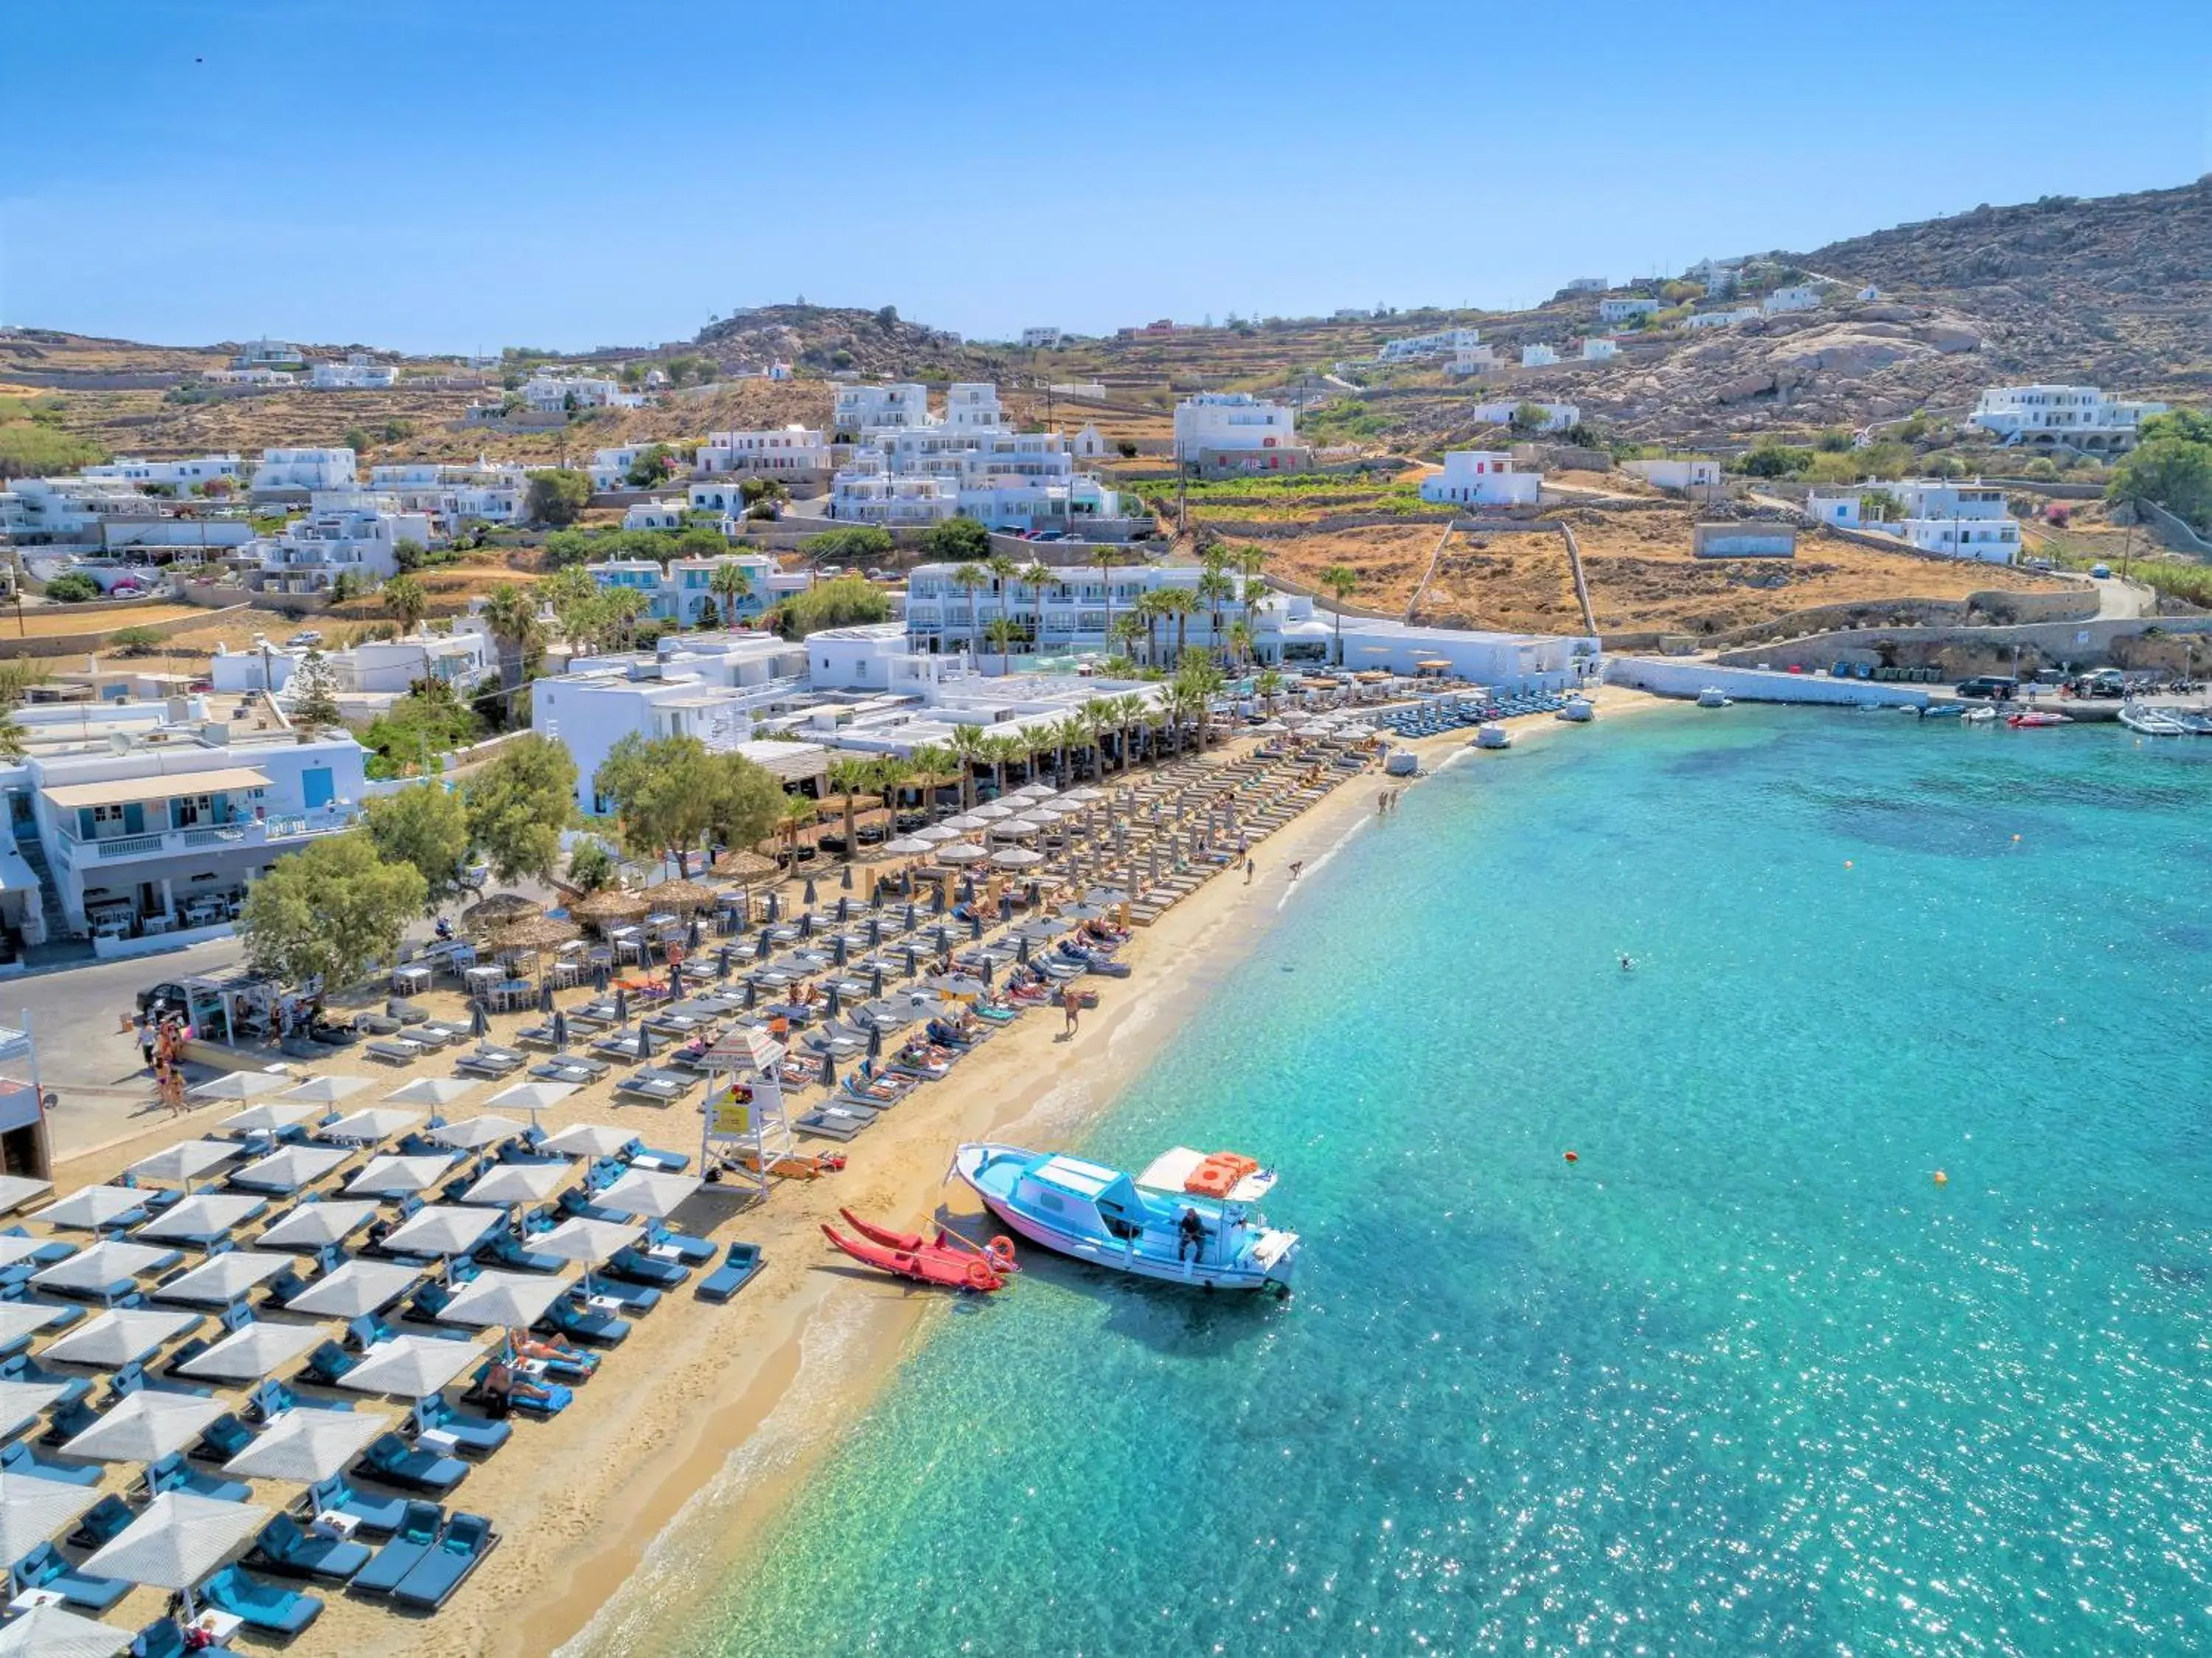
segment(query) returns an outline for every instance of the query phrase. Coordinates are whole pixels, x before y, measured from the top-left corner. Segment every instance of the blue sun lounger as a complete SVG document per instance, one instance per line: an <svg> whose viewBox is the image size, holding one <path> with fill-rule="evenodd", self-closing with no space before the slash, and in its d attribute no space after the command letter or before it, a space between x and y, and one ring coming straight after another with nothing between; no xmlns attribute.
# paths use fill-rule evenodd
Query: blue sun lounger
<svg viewBox="0 0 2212 1658"><path fill-rule="evenodd" d="M469 1466L459 1460L410 1448L397 1434L386 1433L370 1442L355 1469L356 1474L405 1490L441 1493L450 1490L466 1477Z"/></svg>
<svg viewBox="0 0 2212 1658"><path fill-rule="evenodd" d="M444 1511L439 1504L416 1499L406 1503L404 1516L392 1539L350 1580L349 1589L362 1595L389 1594L422 1561L438 1540L444 1525Z"/></svg>
<svg viewBox="0 0 2212 1658"><path fill-rule="evenodd" d="M97 1484L103 1471L97 1465L73 1466L57 1463L36 1456L25 1443L19 1442L0 1449L0 1472L39 1478L78 1485Z"/></svg>
<svg viewBox="0 0 2212 1658"><path fill-rule="evenodd" d="M401 1525L409 1501L403 1496L380 1497L359 1492L340 1474L307 1487L301 1507L309 1517L330 1509L354 1517L362 1533L377 1537L391 1534Z"/></svg>
<svg viewBox="0 0 2212 1658"><path fill-rule="evenodd" d="M264 1527L241 1564L278 1576L299 1578L318 1577L342 1581L351 1577L370 1561L372 1551L362 1544L308 1534L289 1515L279 1515Z"/></svg>
<svg viewBox="0 0 2212 1658"><path fill-rule="evenodd" d="M305 1630L319 1617L324 1604L318 1597L286 1589L252 1578L235 1565L224 1568L201 1585L198 1594L203 1601L239 1618L247 1629L287 1638Z"/></svg>
<svg viewBox="0 0 2212 1658"><path fill-rule="evenodd" d="M131 1586L121 1581L90 1576L77 1570L48 1541L40 1544L9 1570L15 1594L40 1588L58 1594L70 1604L100 1612L113 1605Z"/></svg>
<svg viewBox="0 0 2212 1658"><path fill-rule="evenodd" d="M764 1259L759 1246L742 1241L729 1244L723 1265L702 1278L694 1292L702 1300L725 1303L742 1289L761 1269Z"/></svg>
<svg viewBox="0 0 2212 1658"><path fill-rule="evenodd" d="M434 1545L391 1591L392 1600L398 1604L427 1611L442 1606L496 1545L498 1539L485 1517L465 1513L455 1515Z"/></svg>

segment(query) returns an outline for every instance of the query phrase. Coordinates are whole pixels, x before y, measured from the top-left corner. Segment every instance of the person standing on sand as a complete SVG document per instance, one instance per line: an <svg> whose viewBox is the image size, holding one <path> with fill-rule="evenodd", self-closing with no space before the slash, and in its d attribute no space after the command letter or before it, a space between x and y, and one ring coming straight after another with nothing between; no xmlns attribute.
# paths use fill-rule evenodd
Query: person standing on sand
<svg viewBox="0 0 2212 1658"><path fill-rule="evenodd" d="M1077 1033L1079 1024L1080 998L1078 991L1071 986L1062 991L1061 1003L1065 1018L1063 1039L1071 1038Z"/></svg>
<svg viewBox="0 0 2212 1658"><path fill-rule="evenodd" d="M1288 867L1288 878L1292 882L1296 882L1299 878L1303 865L1303 861L1293 861Z"/></svg>
<svg viewBox="0 0 2212 1658"><path fill-rule="evenodd" d="M1256 871L1256 861L1247 855L1245 861L1245 885L1249 886L1253 883Z"/></svg>

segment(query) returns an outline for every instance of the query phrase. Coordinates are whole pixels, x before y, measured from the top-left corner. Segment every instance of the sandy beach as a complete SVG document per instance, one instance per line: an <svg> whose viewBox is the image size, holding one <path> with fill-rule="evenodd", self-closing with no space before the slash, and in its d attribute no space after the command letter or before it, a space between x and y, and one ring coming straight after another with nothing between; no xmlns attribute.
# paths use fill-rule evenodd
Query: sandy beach
<svg viewBox="0 0 2212 1658"><path fill-rule="evenodd" d="M473 1470L448 1505L491 1516L503 1540L490 1561L439 1614L417 1619L325 1591L325 1612L291 1649L301 1654L584 1655L649 1649L657 1613L702 1592L726 1551L772 1521L783 1497L869 1405L908 1344L952 1300L860 1272L827 1248L817 1229L842 1205L896 1226L973 1211L943 1181L957 1143L1021 1125L1026 1139L1051 1139L1106 1106L1207 998L1212 984L1298 901L1286 867L1299 860L1310 870L1373 818L1384 779L1371 771L1352 778L1256 849L1257 880L1225 872L1136 934L1121 954L1135 970L1129 980L1101 983L1101 1005L1068 1040L1048 1012L1022 1019L959 1065L945 1082L921 1089L852 1145L848 1169L815 1182L784 1180L757 1207L727 1187L704 1187L676 1218L684 1228L720 1241L741 1236L764 1247L766 1267L735 1301L717 1308L678 1289L611 1354L570 1409L547 1422L520 1422L510 1444ZM696 1151L696 1100L665 1108L614 1104L605 1082L580 1091L541 1117L548 1130L592 1120L631 1128L650 1143ZM204 1109L58 1168L59 1192L107 1179L161 1145L202 1134L218 1113ZM1636 692L1604 689L1593 728L1533 718L1516 723L1516 741L1601 741L1605 721L1665 704ZM1414 744L1424 765L1511 764L1511 753L1474 753L1463 732ZM159 1612L159 1596L141 1589L110 1616L121 1627L143 1624ZM271 1485L255 1498L274 1503L295 1491ZM367 1060L325 1069L373 1073Z"/></svg>

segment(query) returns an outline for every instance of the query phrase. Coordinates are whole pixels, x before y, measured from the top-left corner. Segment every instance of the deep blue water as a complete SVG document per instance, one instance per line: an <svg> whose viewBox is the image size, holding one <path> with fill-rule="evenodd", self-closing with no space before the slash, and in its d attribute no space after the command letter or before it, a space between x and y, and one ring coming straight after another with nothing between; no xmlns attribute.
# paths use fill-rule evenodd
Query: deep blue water
<svg viewBox="0 0 2212 1658"><path fill-rule="evenodd" d="M1270 1214L1307 1236L1297 1296L1285 1305L1145 1288L1038 1256L1012 1294L939 1324L884 1402L697 1612L694 1652L727 1655L1527 1652L2117 1653L2212 1648L2212 1368L2207 1361L2212 1076L2199 1037L2212 981L2212 766L2141 749L2117 731L1978 732L1877 715L1740 709L1601 726L1448 771L1309 878L1287 917L1079 1149L1133 1167L1174 1142L1250 1151L1284 1171Z"/></svg>

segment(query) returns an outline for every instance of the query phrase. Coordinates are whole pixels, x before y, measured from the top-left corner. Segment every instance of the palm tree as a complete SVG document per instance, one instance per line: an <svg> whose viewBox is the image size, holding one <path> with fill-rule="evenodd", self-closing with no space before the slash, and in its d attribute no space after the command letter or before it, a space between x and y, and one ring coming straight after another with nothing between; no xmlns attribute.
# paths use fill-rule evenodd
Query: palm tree
<svg viewBox="0 0 2212 1658"><path fill-rule="evenodd" d="M403 638L421 625L426 617L429 605L428 595L418 580L410 574L399 574L387 580L380 592L381 606L386 614L397 623Z"/></svg>
<svg viewBox="0 0 2212 1658"><path fill-rule="evenodd" d="M1023 738L1018 732L998 733L984 739L982 744L984 758L992 765L994 796L1003 795L1006 789L1006 769L1010 764L1019 764L1027 759L1028 753Z"/></svg>
<svg viewBox="0 0 2212 1658"><path fill-rule="evenodd" d="M1158 623L1163 613L1163 593L1156 589L1139 594L1133 608L1135 616L1143 623L1146 644L1146 666L1151 667L1157 665Z"/></svg>
<svg viewBox="0 0 2212 1658"><path fill-rule="evenodd" d="M1102 781L1105 776L1106 757L1103 739L1108 733L1117 729L1118 724L1112 698L1092 698L1086 700L1077 711L1088 731L1091 746L1097 753L1097 773Z"/></svg>
<svg viewBox="0 0 2212 1658"><path fill-rule="evenodd" d="M1198 594L1190 589L1176 588L1163 590L1158 595L1163 613L1175 618L1176 647L1172 665L1180 666L1186 647L1186 633L1188 619L1199 610L1200 603Z"/></svg>
<svg viewBox="0 0 2212 1658"><path fill-rule="evenodd" d="M1003 614L994 618L986 625L985 633L989 642L1000 653L1002 677L1010 673L1010 657L1011 645L1018 632L1018 626L1011 618Z"/></svg>
<svg viewBox="0 0 2212 1658"><path fill-rule="evenodd" d="M1283 692L1285 683L1284 677L1278 670L1272 667L1261 670L1255 680L1255 690L1261 698L1266 713L1271 717L1274 711L1276 699Z"/></svg>
<svg viewBox="0 0 2212 1658"><path fill-rule="evenodd" d="M1151 698L1139 693L1128 692L1112 699L1121 735L1123 771L1127 771L1133 759L1132 733L1136 726L1146 719L1152 706Z"/></svg>
<svg viewBox="0 0 2212 1658"><path fill-rule="evenodd" d="M718 564L709 578L709 588L720 603L721 620L726 625L735 625L738 605L751 594L752 588L751 576L744 567L732 559Z"/></svg>
<svg viewBox="0 0 2212 1658"><path fill-rule="evenodd" d="M1133 660L1138 639L1147 631L1146 622L1140 615L1133 612L1116 618L1111 625L1109 632L1109 639L1118 642L1121 653Z"/></svg>
<svg viewBox="0 0 2212 1658"><path fill-rule="evenodd" d="M977 727L963 723L954 731L950 747L958 766L963 813L972 810L975 802L974 766L988 759L988 739Z"/></svg>
<svg viewBox="0 0 2212 1658"><path fill-rule="evenodd" d="M1341 630L1344 601L1358 584L1358 574L1346 565L1336 563L1321 571L1320 581L1334 596L1337 602L1335 624L1337 666L1342 667L1344 661Z"/></svg>
<svg viewBox="0 0 2212 1658"><path fill-rule="evenodd" d="M877 774L873 762L856 756L837 759L829 767L827 775L830 784L838 791L842 800L846 863L854 862L857 856L855 802L859 791L874 783Z"/></svg>
<svg viewBox="0 0 2212 1658"><path fill-rule="evenodd" d="M927 744L917 747L908 758L917 773L915 777L921 796L920 804L925 814L934 808L936 789L951 778L957 762L951 749L940 745Z"/></svg>
<svg viewBox="0 0 2212 1658"><path fill-rule="evenodd" d="M1226 657L1227 654L1223 633L1222 606L1237 596L1237 586L1226 571L1226 557L1217 549L1208 552L1206 566L1194 590L1194 598L1208 608L1210 614L1210 638L1214 649Z"/></svg>
<svg viewBox="0 0 2212 1658"><path fill-rule="evenodd" d="M969 624L967 643L971 656L975 653L979 632L976 597L977 589L989 585L992 579L991 572L986 565L973 561L959 564L951 574L949 581L967 591Z"/></svg>
<svg viewBox="0 0 2212 1658"><path fill-rule="evenodd" d="M785 844L787 864L795 866L795 854L799 836L819 820L819 802L801 795L787 795L775 826L775 833Z"/></svg>
<svg viewBox="0 0 2212 1658"><path fill-rule="evenodd" d="M1239 619L1230 624L1228 633L1228 654L1232 662L1247 663L1252 659L1254 637L1251 627L1246 620Z"/></svg>
<svg viewBox="0 0 2212 1658"><path fill-rule="evenodd" d="M914 759L896 755L885 755L878 759L872 765L872 786L883 795L886 804L896 815L898 806L898 795L915 778L917 768Z"/></svg>
<svg viewBox="0 0 2212 1658"><path fill-rule="evenodd" d="M1210 740L1211 700L1224 689L1227 682L1225 674L1211 659L1201 656L1194 658L1177 672L1176 685L1186 693L1189 710L1195 715L1198 726L1199 748L1202 755Z"/></svg>
<svg viewBox="0 0 2212 1658"><path fill-rule="evenodd" d="M496 586L488 597L483 614L489 632L500 647L501 686L510 691L526 676L529 660L543 644L537 600L524 588L509 582Z"/></svg>
<svg viewBox="0 0 2212 1658"><path fill-rule="evenodd" d="M1109 641L1115 637L1114 594L1113 570L1116 565L1138 563L1143 556L1133 549L1108 546L1098 548L1093 561L1101 571L1105 596L1105 633Z"/></svg>
<svg viewBox="0 0 2212 1658"><path fill-rule="evenodd" d="M1058 752L1055 775L1063 787L1073 777L1070 762L1071 753L1079 751L1090 744L1091 728L1086 716L1080 711L1073 711L1061 719L1053 729Z"/></svg>

